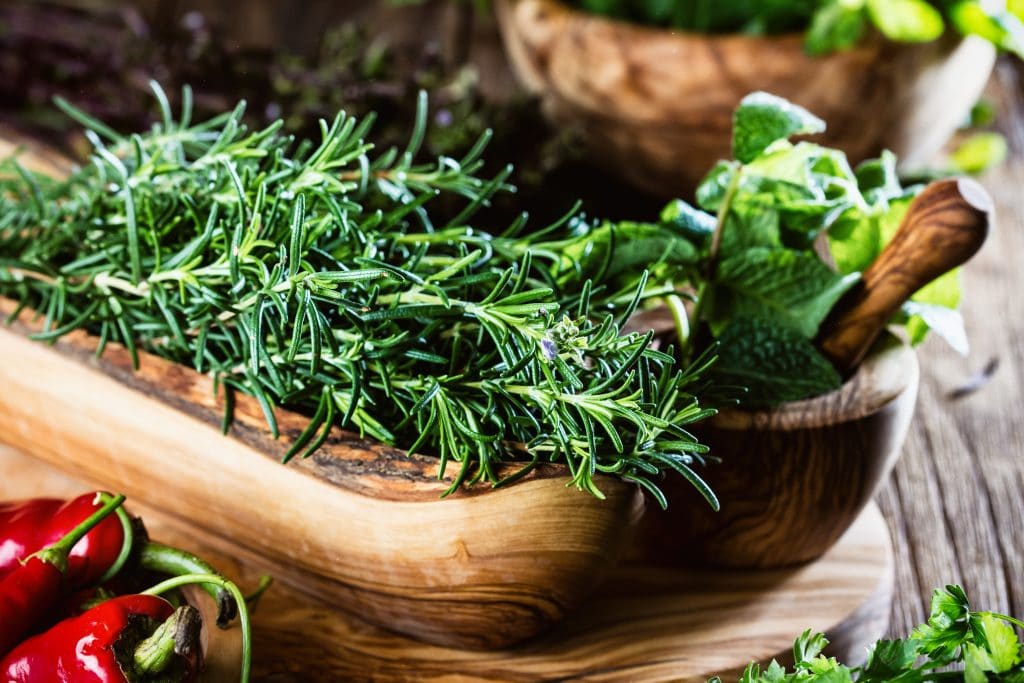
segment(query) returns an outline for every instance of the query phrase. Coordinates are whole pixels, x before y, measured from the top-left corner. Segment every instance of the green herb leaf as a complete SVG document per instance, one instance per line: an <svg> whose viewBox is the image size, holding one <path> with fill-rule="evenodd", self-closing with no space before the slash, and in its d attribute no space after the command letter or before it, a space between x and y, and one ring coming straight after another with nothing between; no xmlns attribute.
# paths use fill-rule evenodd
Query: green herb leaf
<svg viewBox="0 0 1024 683"><path fill-rule="evenodd" d="M866 26L863 1L831 0L818 10L814 15L805 37L805 48L810 55L819 55L849 49L859 42L863 36Z"/></svg>
<svg viewBox="0 0 1024 683"><path fill-rule="evenodd" d="M753 248L742 252L721 262L715 281L720 293L715 299L709 318L713 326L744 316L771 316L776 323L790 328L805 339L813 338L825 317L842 295L860 279L858 274L840 275L832 271L813 254L785 249Z"/></svg>
<svg viewBox="0 0 1024 683"><path fill-rule="evenodd" d="M758 317L734 319L719 335L719 356L710 376L718 382L748 388L743 403L752 406L773 406L783 402L798 400L826 393L839 387L842 379L832 366L807 339L787 326L765 318Z"/></svg>
<svg viewBox="0 0 1024 683"><path fill-rule="evenodd" d="M796 682L819 683L917 683L960 680L966 683L1024 683L1024 667L1020 657L1021 645L1011 623L1024 626L1019 620L988 612L972 612L960 586L947 586L945 590L936 591L929 623L919 627L911 638L900 640L879 640L872 649L867 664L859 668L849 668L832 659L815 654L824 637L807 631L797 639L794 647L795 663L791 673L774 663L762 673L757 663L751 663L740 678L740 683Z"/></svg>
<svg viewBox="0 0 1024 683"><path fill-rule="evenodd" d="M752 161L774 142L796 135L821 133L826 129L824 122L806 110L782 98L763 92L758 92L747 96L742 100L734 115L733 149L735 158L744 164Z"/></svg>
<svg viewBox="0 0 1024 683"><path fill-rule="evenodd" d="M662 211L660 215L660 221L672 227L697 245L703 245L711 236L715 229L717 221L716 217L694 207L682 200L677 199L669 203Z"/></svg>
<svg viewBox="0 0 1024 683"><path fill-rule="evenodd" d="M940 11L924 0L867 0L867 8L873 23L885 36L892 40L907 42L930 42L940 37L944 30L944 20Z"/></svg>

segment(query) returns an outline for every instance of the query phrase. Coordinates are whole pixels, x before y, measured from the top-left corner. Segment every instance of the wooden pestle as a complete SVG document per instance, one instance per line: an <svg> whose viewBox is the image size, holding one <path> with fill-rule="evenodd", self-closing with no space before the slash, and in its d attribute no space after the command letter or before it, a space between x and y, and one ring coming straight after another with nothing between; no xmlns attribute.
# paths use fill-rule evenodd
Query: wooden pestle
<svg viewBox="0 0 1024 683"><path fill-rule="evenodd" d="M913 201L895 236L863 274L862 281L843 298L823 325L819 334L819 348L845 376L857 367L880 332L905 301L919 289L944 273L964 263L977 252L987 237L993 206L990 196L977 182L967 178L952 178L933 182Z"/></svg>

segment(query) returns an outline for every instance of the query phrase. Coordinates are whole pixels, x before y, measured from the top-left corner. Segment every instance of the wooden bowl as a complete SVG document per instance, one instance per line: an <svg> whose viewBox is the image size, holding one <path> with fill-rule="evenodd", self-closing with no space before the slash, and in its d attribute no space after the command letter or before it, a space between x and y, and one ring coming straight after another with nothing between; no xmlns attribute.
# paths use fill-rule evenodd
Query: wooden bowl
<svg viewBox="0 0 1024 683"><path fill-rule="evenodd" d="M0 440L51 464L197 526L217 537L224 551L254 563L278 579L313 594L372 623L435 644L477 649L502 647L529 637L560 619L583 600L629 544L645 503L637 487L609 477L600 480L605 502L567 487L570 478L562 467L543 466L516 484L498 490L482 485L441 499L452 477L439 478L436 459L413 456L335 429L327 445L308 459L283 465L278 461L308 421L298 414L277 410L282 439L272 440L257 402L242 394L235 398L235 418L229 437L221 434L222 399L213 391L211 378L144 352L135 372L126 349L113 344L97 359L95 338L74 331L51 347L26 338L40 323L24 310L11 326L0 327ZM0 320L14 312L15 303L0 298Z"/></svg>
<svg viewBox="0 0 1024 683"><path fill-rule="evenodd" d="M854 163L888 148L896 152L907 167L919 166L930 160L965 118L982 91L994 65L995 49L983 39L948 37L929 44L900 44L873 38L851 50L820 57L805 55L802 35L760 36L693 34L634 25L570 9L556 0L496 0L496 11L507 54L522 85L541 98L546 114L559 124L576 125L595 160L639 188L668 197L679 196L696 185L717 160L731 157L732 112L744 95L761 89L797 102L828 122L828 132L814 139L845 151Z"/></svg>
<svg viewBox="0 0 1024 683"><path fill-rule="evenodd" d="M668 478L664 483L670 503L667 511L649 505L634 552L639 560L669 563L694 563L741 568L775 568L816 560L838 540L868 504L897 461L912 418L918 390L919 368L914 350L890 337L869 357L840 389L815 399L788 403L768 411L727 410L693 430L722 462L702 472L721 500L721 512L713 512L702 498Z"/></svg>

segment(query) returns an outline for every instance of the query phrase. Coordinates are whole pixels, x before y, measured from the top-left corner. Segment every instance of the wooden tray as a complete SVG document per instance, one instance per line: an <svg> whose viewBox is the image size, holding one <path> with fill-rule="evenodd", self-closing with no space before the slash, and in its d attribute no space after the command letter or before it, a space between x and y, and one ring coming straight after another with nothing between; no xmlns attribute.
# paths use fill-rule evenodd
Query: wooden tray
<svg viewBox="0 0 1024 683"><path fill-rule="evenodd" d="M808 627L825 631L833 641L828 653L852 661L864 658L865 646L885 632L893 583L893 560L887 527L873 503L832 550L815 563L790 570L763 572L684 571L635 566L619 567L584 607L537 641L501 651L477 652L427 645L369 626L283 584L274 584L254 614L256 681L635 681L702 681L715 674L734 680L749 660L786 659L794 637ZM182 510L180 517L165 515L129 499L129 510L142 515L154 537L199 553L246 587L253 586L267 566L255 560L243 563L225 556L202 530L183 522L192 511ZM37 460L0 445L0 499L45 495L70 496L104 483L79 481ZM232 648L213 658L220 666L229 666L237 653Z"/></svg>
<svg viewBox="0 0 1024 683"><path fill-rule="evenodd" d="M111 343L97 359L98 339L78 329L50 346L27 338L41 329L42 319L27 309L0 332L0 442L23 449L76 476L89 477L215 535L220 550L273 563L276 577L373 623L443 646L494 649L523 641L562 619L584 600L628 547L646 502L638 486L615 477L598 475L605 500L574 490L567 466L542 464L515 483L497 490L483 482L442 498L459 471L452 465L441 478L439 459L411 454L333 427L324 445L307 459L294 458L286 467L279 460L308 425L308 417L283 409L274 410L282 438L273 439L257 401L237 393L229 437L220 433L225 400L210 376L141 351L136 371L126 348ZM20 162L56 177L65 172L68 161L28 140ZM0 320L7 320L18 305L0 297ZM498 478L515 473L521 464L505 463L494 468ZM0 158L15 150L0 126Z"/></svg>

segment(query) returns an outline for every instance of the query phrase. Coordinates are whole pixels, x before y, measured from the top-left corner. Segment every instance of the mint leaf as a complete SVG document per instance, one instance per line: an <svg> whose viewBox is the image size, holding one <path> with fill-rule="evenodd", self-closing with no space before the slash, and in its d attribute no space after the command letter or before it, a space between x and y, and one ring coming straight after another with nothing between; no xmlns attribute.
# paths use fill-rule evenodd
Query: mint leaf
<svg viewBox="0 0 1024 683"><path fill-rule="evenodd" d="M922 342L928 331L932 331L939 335L952 348L958 353L964 356L968 355L970 348L962 315L958 310L939 305L908 301L903 305L903 311L911 316L906 325L911 344L915 345Z"/></svg>
<svg viewBox="0 0 1024 683"><path fill-rule="evenodd" d="M839 387L842 380L833 367L808 340L788 327L766 318L759 317L734 319L722 332L719 338L718 360L711 373L712 380L722 384L747 387L748 392L743 400L744 406L769 407L785 402L821 395Z"/></svg>
<svg viewBox="0 0 1024 683"><path fill-rule="evenodd" d="M665 206L659 217L661 222L675 229L698 245L702 245L713 233L716 227L717 221L715 216L700 210L680 199L676 199Z"/></svg>
<svg viewBox="0 0 1024 683"><path fill-rule="evenodd" d="M601 274L603 278L613 278L632 269L641 268L652 270L662 264L678 267L695 264L699 258L697 248L688 240L668 227L656 224L623 221L618 223L605 223L588 232L586 240L570 239L567 243L537 244L534 248L560 253L561 259L557 274L561 286Z"/></svg>
<svg viewBox="0 0 1024 683"><path fill-rule="evenodd" d="M697 204L706 211L718 212L734 173L738 172L735 166L729 162L720 161L708 172L696 191Z"/></svg>
<svg viewBox="0 0 1024 683"><path fill-rule="evenodd" d="M842 276L832 271L811 252L799 252L786 249L752 248L727 259L720 264L716 278L716 284L720 295L713 301L709 319L712 325L743 316L771 316L778 324L785 325L807 340L814 337L821 322L841 296L859 279L859 274Z"/></svg>
<svg viewBox="0 0 1024 683"><path fill-rule="evenodd" d="M897 169L897 157L891 152L885 149L879 158L864 161L855 169L855 175L859 188L867 201L873 205L883 200L892 199L903 196L905 192L901 185Z"/></svg>
<svg viewBox="0 0 1024 683"><path fill-rule="evenodd" d="M744 164L752 161L774 142L794 135L819 133L825 131L825 122L804 109L782 98L763 92L757 92L744 97L734 115L733 149L735 158Z"/></svg>
<svg viewBox="0 0 1024 683"><path fill-rule="evenodd" d="M842 273L859 272L865 270L874 260L882 249L881 231L878 220L874 217L866 216L858 210L852 208L840 216L828 230L828 241L830 253L838 271Z"/></svg>
<svg viewBox="0 0 1024 683"><path fill-rule="evenodd" d="M725 258L755 247L766 247L777 248L781 247L780 232L780 222L778 212L771 208L755 204L744 208L742 215L735 210L727 217L720 250L720 255Z"/></svg>
<svg viewBox="0 0 1024 683"><path fill-rule="evenodd" d="M944 30L944 20L940 11L924 0L868 0L867 5L869 16L878 29L890 40L905 42L930 42L940 37Z"/></svg>

